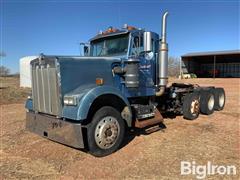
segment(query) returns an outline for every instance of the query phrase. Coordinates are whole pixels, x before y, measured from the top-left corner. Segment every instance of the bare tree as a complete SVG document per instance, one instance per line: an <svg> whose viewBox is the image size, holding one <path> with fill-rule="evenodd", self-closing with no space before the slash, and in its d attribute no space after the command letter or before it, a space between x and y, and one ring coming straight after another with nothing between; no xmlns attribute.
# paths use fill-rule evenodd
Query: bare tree
<svg viewBox="0 0 240 180"><path fill-rule="evenodd" d="M0 76L5 76L5 77L9 75L10 73L10 69L4 66L0 66Z"/></svg>
<svg viewBox="0 0 240 180"><path fill-rule="evenodd" d="M168 75L171 77L178 77L180 73L180 58L173 57L169 57L168 62Z"/></svg>

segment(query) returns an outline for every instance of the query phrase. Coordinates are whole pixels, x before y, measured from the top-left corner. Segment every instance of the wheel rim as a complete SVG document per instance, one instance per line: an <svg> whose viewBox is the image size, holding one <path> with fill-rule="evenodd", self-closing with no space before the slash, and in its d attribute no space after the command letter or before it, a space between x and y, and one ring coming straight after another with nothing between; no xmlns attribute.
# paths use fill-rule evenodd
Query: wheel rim
<svg viewBox="0 0 240 180"><path fill-rule="evenodd" d="M197 99L196 99L192 101L191 106L191 110L190 108L191 114L196 115L197 115L199 111L199 106L200 108L199 104L199 100Z"/></svg>
<svg viewBox="0 0 240 180"><path fill-rule="evenodd" d="M222 107L223 107L225 99L224 96L224 94L221 94L219 97L219 106Z"/></svg>
<svg viewBox="0 0 240 180"><path fill-rule="evenodd" d="M214 105L214 97L215 96L211 95L208 102L208 109L211 110L213 109Z"/></svg>
<svg viewBox="0 0 240 180"><path fill-rule="evenodd" d="M97 145L102 149L107 149L111 147L115 144L117 139L118 139L120 131L120 127L118 122L116 118L111 116L107 116L107 117L102 118L97 125L95 131L95 140Z"/></svg>

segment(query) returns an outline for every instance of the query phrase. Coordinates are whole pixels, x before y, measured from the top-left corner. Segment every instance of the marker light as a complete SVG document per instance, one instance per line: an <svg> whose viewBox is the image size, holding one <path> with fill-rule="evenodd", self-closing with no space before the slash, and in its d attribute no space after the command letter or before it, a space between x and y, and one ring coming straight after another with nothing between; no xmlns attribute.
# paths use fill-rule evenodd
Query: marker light
<svg viewBox="0 0 240 180"><path fill-rule="evenodd" d="M96 85L103 85L104 83L103 78L96 78Z"/></svg>

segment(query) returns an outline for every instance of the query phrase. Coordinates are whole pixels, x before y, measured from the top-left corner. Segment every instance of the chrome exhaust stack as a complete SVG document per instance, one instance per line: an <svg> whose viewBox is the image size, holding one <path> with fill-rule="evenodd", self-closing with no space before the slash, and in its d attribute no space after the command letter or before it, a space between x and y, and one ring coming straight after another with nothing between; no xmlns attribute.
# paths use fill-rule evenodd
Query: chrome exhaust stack
<svg viewBox="0 0 240 180"><path fill-rule="evenodd" d="M158 80L159 91L156 92L156 96L161 96L165 91L166 85L167 87L168 77L168 45L166 41L166 21L168 14L168 12L165 12L162 18L162 29L161 40L159 44L159 49L158 64L158 70L159 74L158 76L159 82Z"/></svg>

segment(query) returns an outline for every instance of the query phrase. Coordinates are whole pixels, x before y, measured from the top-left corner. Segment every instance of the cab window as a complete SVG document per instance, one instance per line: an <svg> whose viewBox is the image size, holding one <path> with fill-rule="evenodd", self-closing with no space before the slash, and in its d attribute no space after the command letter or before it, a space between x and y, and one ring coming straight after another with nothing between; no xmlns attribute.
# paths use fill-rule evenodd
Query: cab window
<svg viewBox="0 0 240 180"><path fill-rule="evenodd" d="M130 52L131 56L138 56L143 50L144 52L143 41L143 36L141 35L139 36L134 36L132 40L132 44L131 53Z"/></svg>

